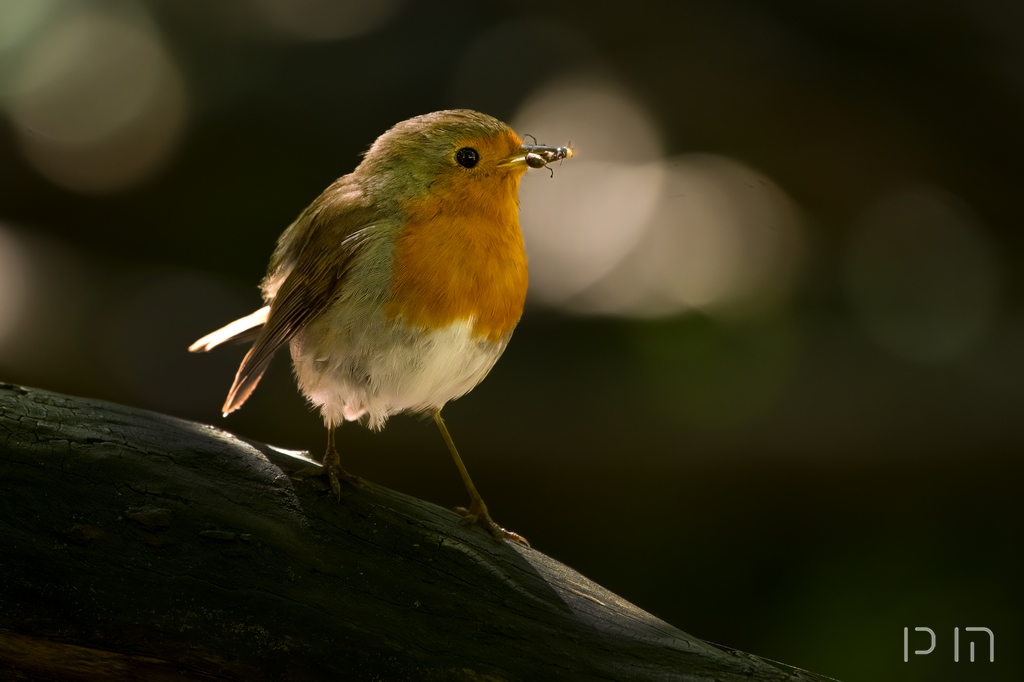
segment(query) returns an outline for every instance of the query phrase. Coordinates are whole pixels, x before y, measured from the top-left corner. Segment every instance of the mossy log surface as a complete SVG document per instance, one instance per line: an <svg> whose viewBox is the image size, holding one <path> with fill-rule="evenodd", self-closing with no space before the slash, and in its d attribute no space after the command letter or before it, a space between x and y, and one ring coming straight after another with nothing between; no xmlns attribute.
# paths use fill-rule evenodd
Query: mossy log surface
<svg viewBox="0 0 1024 682"><path fill-rule="evenodd" d="M479 528L461 525L453 512L375 485L344 489L340 505L321 486L288 478L308 461L209 426L105 402L0 383L0 678L32 680L585 680L792 681L822 679L705 643L663 622L538 551L508 542L496 542Z"/></svg>

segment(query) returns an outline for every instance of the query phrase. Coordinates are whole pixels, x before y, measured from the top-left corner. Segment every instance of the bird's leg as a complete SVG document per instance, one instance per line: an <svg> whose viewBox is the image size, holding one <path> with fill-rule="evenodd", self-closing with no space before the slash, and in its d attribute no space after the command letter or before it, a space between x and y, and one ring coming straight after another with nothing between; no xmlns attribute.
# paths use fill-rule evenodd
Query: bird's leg
<svg viewBox="0 0 1024 682"><path fill-rule="evenodd" d="M491 519L484 501L474 485L447 429L439 410L432 415L459 471L470 498L470 505L468 509L460 507L453 510L463 516L463 522L469 524L477 524L483 527L498 541L507 538L529 546L529 542L521 535L504 529Z"/></svg>
<svg viewBox="0 0 1024 682"><path fill-rule="evenodd" d="M335 445L335 424L328 424L328 445L321 467L306 467L292 474L297 478L307 478L317 476L327 476L332 491L336 499L340 502L341 488L341 480L357 487L364 487L365 483L360 477L350 474L342 468L340 458Z"/></svg>

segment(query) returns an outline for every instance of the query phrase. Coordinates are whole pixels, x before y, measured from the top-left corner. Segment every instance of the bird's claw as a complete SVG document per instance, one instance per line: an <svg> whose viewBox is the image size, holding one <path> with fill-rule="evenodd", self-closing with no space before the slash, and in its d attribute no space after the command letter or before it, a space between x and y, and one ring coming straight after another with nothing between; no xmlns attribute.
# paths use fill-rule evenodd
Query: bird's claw
<svg viewBox="0 0 1024 682"><path fill-rule="evenodd" d="M481 501L480 505L473 504L470 508L457 507L452 510L462 517L461 523L465 525L478 525L485 529L497 542L507 539L529 547L531 546L527 539L519 534L502 527L491 518L486 508Z"/></svg>
<svg viewBox="0 0 1024 682"><path fill-rule="evenodd" d="M322 465L306 467L294 473L293 477L300 479L319 477L327 477L330 488L335 499L340 502L341 494L341 482L343 481L358 488L367 488L366 482L360 477L350 474L341 467L340 460L336 460L328 455Z"/></svg>

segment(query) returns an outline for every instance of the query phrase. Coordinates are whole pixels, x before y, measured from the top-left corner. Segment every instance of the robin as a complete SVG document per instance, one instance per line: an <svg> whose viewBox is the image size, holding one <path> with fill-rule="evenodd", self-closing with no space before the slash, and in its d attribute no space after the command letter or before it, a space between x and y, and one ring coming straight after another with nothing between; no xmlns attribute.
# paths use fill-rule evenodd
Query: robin
<svg viewBox="0 0 1024 682"><path fill-rule="evenodd" d="M379 431L391 415L404 412L431 414L458 468L471 500L468 509L459 509L467 523L480 524L497 539L526 540L493 522L440 416L444 404L469 392L485 377L504 350L522 313L527 287L527 264L518 215L518 186L525 171L573 156L572 148L527 144L507 125L487 115L469 110L449 110L423 115L398 123L376 140L355 170L332 183L281 235L260 288L266 306L194 342L189 351L207 351L229 340L255 340L240 366L223 408L224 416L240 408L253 391L278 348L289 345L298 385L305 397L322 412L329 436L322 466L303 469L296 476L326 476L335 497L340 500L341 481L362 486L362 480L344 470L335 443L335 430L346 421L360 421Z"/></svg>

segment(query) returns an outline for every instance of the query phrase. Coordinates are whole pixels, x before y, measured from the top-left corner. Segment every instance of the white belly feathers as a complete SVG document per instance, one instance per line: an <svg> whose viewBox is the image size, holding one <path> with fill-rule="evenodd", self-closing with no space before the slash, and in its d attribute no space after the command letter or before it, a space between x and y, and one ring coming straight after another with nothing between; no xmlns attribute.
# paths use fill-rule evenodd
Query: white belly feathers
<svg viewBox="0 0 1024 682"><path fill-rule="evenodd" d="M459 321L440 329L427 331L405 327L400 318L377 324L333 325L329 334L302 331L291 341L291 353L298 382L302 391L312 403L320 408L326 423L336 425L365 418L369 428L381 429L389 416L401 412L433 412L449 401L467 393L486 376L505 348L507 341L492 342L473 335L471 319ZM315 349L306 347L313 338L325 339L328 335L335 338Z"/></svg>

